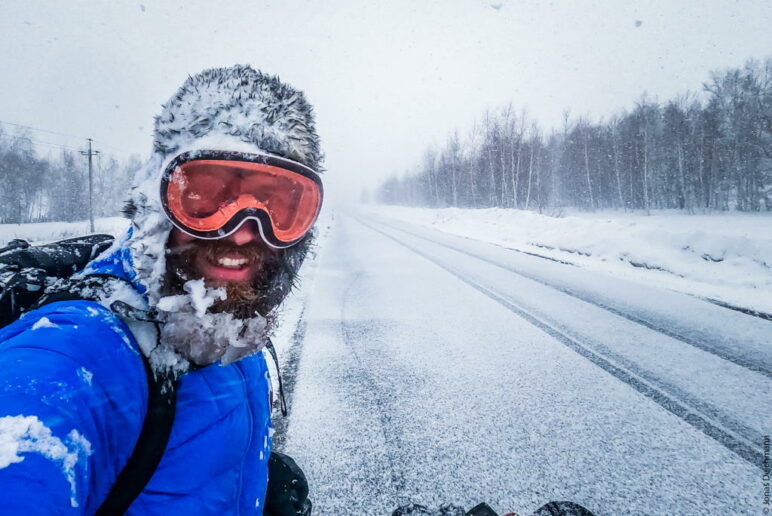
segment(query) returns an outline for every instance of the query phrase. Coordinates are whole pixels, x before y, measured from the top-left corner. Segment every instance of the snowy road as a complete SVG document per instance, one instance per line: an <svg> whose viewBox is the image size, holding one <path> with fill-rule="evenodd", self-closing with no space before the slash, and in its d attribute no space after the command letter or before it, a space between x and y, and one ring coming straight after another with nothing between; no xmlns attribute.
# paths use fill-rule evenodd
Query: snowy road
<svg viewBox="0 0 772 516"><path fill-rule="evenodd" d="M772 427L772 355L769 344L772 322L728 310L684 295L626 282L498 247L357 213L336 218L318 261L313 292L309 295L298 337L302 337L287 433L277 441L307 470L316 514L388 515L397 504L415 502L435 506L448 501L470 507L484 500L501 513L512 510L526 514L548 500L567 499L582 503L599 514L758 514L762 507L761 441Z"/></svg>

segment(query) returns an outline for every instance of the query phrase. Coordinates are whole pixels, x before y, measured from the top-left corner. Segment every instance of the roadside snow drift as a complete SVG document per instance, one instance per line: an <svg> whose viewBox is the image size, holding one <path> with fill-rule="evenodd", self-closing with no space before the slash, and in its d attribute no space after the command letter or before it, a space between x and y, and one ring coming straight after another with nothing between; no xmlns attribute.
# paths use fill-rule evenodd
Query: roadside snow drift
<svg viewBox="0 0 772 516"><path fill-rule="evenodd" d="M772 214L720 213L690 215L675 211L652 211L651 215L613 211L603 211L591 213L571 212L566 216L554 217L523 210L493 208L489 209L433 209L390 206L378 206L369 208L380 215L458 235L569 262L582 267L676 290L765 313L772 313Z"/></svg>

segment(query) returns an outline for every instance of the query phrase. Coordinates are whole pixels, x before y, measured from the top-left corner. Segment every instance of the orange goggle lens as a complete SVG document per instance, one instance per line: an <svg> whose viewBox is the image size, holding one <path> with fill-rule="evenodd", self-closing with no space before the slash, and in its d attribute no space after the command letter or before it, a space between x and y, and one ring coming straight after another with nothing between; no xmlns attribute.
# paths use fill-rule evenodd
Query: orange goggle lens
<svg viewBox="0 0 772 516"><path fill-rule="evenodd" d="M229 226L234 230L246 218L258 211L265 213L270 223L269 232L277 244L290 244L301 238L309 231L320 211L322 199L321 183L313 179L310 172L304 174L272 164L226 159L197 159L177 164L165 182L165 205L171 217L194 234L208 235Z"/></svg>

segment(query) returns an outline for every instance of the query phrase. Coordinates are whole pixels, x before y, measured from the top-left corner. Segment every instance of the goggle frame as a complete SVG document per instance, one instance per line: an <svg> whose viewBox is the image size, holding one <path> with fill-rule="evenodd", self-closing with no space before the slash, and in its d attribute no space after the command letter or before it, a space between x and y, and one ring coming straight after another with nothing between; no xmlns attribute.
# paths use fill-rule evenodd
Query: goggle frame
<svg viewBox="0 0 772 516"><path fill-rule="evenodd" d="M191 236L202 239L211 240L224 238L234 233L248 220L256 220L262 241L271 247L279 249L289 248L302 240L309 232L318 218L323 202L324 195L323 186L319 174L309 167L293 160L271 154L210 150L195 150L181 153L174 157L167 165L162 175L160 185L160 194L162 206L167 217L177 229ZM176 217L169 205L167 193L169 184L176 169L186 163L201 160L218 160L264 164L298 174L313 181L318 188L319 204L316 214L303 235L289 242L281 240L276 236L269 212L262 208L245 208L238 211L218 229L205 231L192 229Z"/></svg>

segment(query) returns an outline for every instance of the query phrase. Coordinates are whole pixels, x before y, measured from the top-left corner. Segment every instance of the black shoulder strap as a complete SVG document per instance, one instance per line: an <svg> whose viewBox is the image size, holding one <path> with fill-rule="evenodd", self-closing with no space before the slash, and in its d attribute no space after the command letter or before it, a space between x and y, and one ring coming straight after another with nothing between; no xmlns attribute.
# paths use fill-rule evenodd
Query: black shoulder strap
<svg viewBox="0 0 772 516"><path fill-rule="evenodd" d="M281 374L281 370L276 351L270 338L267 338L265 346L268 350L274 362L276 369L278 380L280 407L282 416L286 418L288 414L288 409L283 387L283 383Z"/></svg>
<svg viewBox="0 0 772 516"><path fill-rule="evenodd" d="M148 389L148 401L147 410L139 437L126 464L117 477L109 493L95 514L101 516L123 515L151 479L166 449L174 422L176 395L176 383L173 377L154 372L147 358L141 354L146 374ZM58 301L87 299L77 293L77 288L70 291L62 291L46 294L38 306ZM95 275L84 278L93 282L94 278L127 280L118 277L105 275Z"/></svg>
<svg viewBox="0 0 772 516"><path fill-rule="evenodd" d="M140 436L126 464L120 473L106 498L95 514L101 516L123 515L149 482L162 458L167 446L174 420L176 396L175 381L171 378L157 379L147 358L142 354L143 361L147 375L149 395L148 406Z"/></svg>

